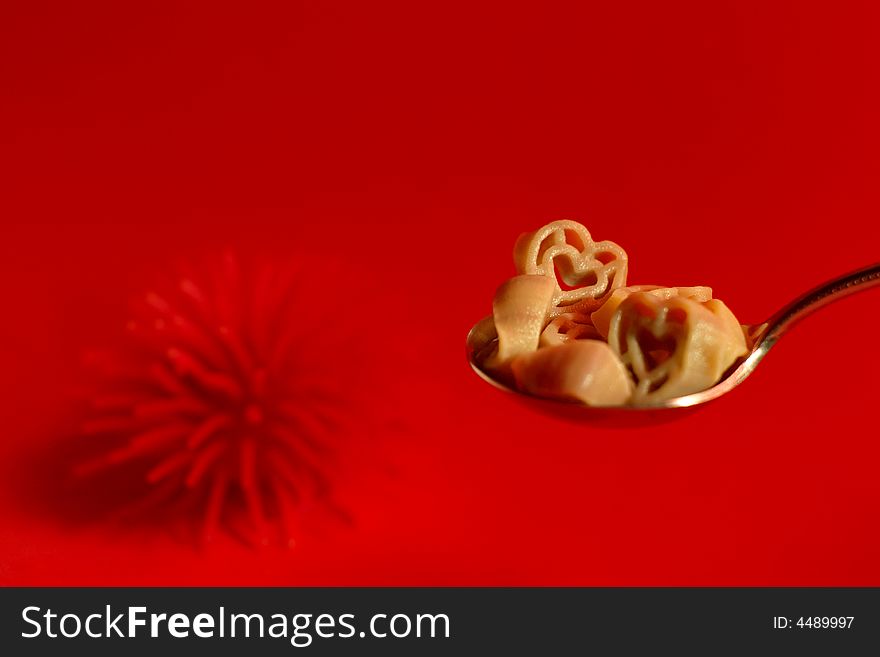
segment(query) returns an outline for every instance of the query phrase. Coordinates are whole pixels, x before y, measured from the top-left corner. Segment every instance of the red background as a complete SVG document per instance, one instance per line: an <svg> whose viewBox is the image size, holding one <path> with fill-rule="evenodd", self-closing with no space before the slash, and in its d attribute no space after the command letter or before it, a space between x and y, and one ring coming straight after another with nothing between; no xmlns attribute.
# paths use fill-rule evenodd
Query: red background
<svg viewBox="0 0 880 657"><path fill-rule="evenodd" d="M596 3L325 3L87 3L3 2L0 17L0 580L4 584L630 585L880 585L878 390L880 297L874 291L842 302L799 325L740 390L690 416L640 430L571 423L539 415L477 380L464 362L464 337L471 324L489 311L493 290L512 270L510 251L517 234L558 218L581 219L597 239L614 239L630 253L632 282L712 286L745 323L762 320L783 302L824 279L877 260L880 253L878 19L875 3L695 2ZM71 435L70 402L82 350L111 341L125 319L127 304L176 261L228 244L277 255L309 248L349 263L351 277L371 281L369 312L344 313L349 280L325 280L328 300L352 343L366 339L376 358L352 363L368 381L374 414L383 419L373 467L337 482L355 521L304 534L295 550L248 548L231 539L198 549L165 532L129 533L65 517L41 491L42 467Z"/></svg>

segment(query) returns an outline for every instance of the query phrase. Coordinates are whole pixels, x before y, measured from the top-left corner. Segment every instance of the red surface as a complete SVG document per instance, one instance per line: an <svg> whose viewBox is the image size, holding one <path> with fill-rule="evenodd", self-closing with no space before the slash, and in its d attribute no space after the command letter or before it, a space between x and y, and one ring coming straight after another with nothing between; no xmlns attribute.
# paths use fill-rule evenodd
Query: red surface
<svg viewBox="0 0 880 657"><path fill-rule="evenodd" d="M806 321L777 347L746 385L689 417L638 429L570 423L541 416L482 383L463 362L464 338L470 324L489 311L492 292L512 270L510 251L518 233L559 217L581 219L598 239L614 239L630 253L632 282L712 286L744 322L757 321L813 283L880 259L878 16L871 3L591 3L514 8L508 3L278 3L276 7L5 2L0 10L0 476L0 584L880 585L880 445L877 428L880 292L853 297ZM372 289L349 313L350 282L326 275L324 305L346 336L326 349L328 362L351 365L379 430L354 469L336 482L355 523L317 522L293 550L249 548L231 539L200 549L159 528L113 528L68 511L46 481L72 439L81 352L113 342L125 320L127 303L176 263L230 244L262 255L314 250L346 263L350 276Z"/></svg>

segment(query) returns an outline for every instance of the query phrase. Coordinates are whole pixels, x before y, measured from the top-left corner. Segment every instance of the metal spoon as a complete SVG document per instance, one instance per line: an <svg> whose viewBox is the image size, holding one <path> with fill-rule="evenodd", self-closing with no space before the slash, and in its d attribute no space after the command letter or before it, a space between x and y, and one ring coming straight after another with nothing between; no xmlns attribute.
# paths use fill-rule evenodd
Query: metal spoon
<svg viewBox="0 0 880 657"><path fill-rule="evenodd" d="M880 262L833 279L807 292L785 306L769 318L766 322L748 327L748 334L751 352L731 367L725 377L711 388L695 393L666 400L653 405L605 407L604 410L626 410L638 411L694 407L726 394L745 380L754 370L768 352L793 325L816 310L842 298L880 285ZM494 338L491 332L486 331L484 322L480 322L470 330L467 340L467 354L470 365L481 378L495 387L527 398L547 412L570 414L573 410L589 409L592 413L604 409L589 407L582 403L539 399L516 390L494 379L479 367L475 358Z"/></svg>

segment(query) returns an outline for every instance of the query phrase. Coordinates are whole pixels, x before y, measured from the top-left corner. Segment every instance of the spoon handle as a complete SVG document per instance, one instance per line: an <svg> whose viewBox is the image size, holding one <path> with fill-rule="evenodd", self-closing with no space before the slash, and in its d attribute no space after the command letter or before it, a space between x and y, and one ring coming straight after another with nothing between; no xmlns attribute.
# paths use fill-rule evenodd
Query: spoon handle
<svg viewBox="0 0 880 657"><path fill-rule="evenodd" d="M880 285L880 263L876 263L828 281L805 293L784 307L769 319L762 345L766 351L783 334L804 317L829 304L845 297Z"/></svg>

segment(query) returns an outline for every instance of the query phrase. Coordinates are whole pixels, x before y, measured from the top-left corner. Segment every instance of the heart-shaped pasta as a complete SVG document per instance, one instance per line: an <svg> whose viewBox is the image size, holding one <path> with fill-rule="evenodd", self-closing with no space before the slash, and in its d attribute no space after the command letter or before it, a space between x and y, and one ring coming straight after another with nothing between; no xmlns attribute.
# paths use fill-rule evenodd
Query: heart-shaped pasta
<svg viewBox="0 0 880 657"><path fill-rule="evenodd" d="M568 312L590 312L598 308L610 292L626 284L627 256L623 249L611 241L594 242L589 232L583 225L571 220L558 220L546 225L534 232L521 235L515 246L514 259L518 273L543 275L553 278L556 283L553 315Z"/></svg>
<svg viewBox="0 0 880 657"><path fill-rule="evenodd" d="M681 296L664 298L645 292L634 292L619 305L612 318L608 338L609 344L635 377L636 385L631 404L647 404L700 391L714 385L731 365L747 351L742 329L734 316L722 301L715 299L703 303Z"/></svg>
<svg viewBox="0 0 880 657"><path fill-rule="evenodd" d="M518 274L500 287L493 302L493 315L477 324L467 338L475 363L499 383L539 397L578 401L589 406L652 405L713 387L747 351L749 336L724 303L712 297L711 287L666 287L651 285L626 286L628 256L614 241L595 242L583 224L560 219L519 237L513 250Z"/></svg>
<svg viewBox="0 0 880 657"><path fill-rule="evenodd" d="M606 299L600 308L590 315L590 319L596 330L603 339L607 339L611 320L617 308L629 295L635 292L647 292L659 298L669 298L675 296L682 296L700 302L706 302L712 298L712 288L704 286L684 287L667 287L651 285L636 285L615 289Z"/></svg>
<svg viewBox="0 0 880 657"><path fill-rule="evenodd" d="M592 323L589 315L577 313L564 313L549 321L541 334L539 346L544 347L560 345L572 340L597 339L602 339L598 332Z"/></svg>

